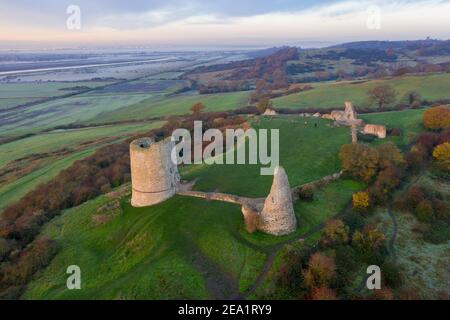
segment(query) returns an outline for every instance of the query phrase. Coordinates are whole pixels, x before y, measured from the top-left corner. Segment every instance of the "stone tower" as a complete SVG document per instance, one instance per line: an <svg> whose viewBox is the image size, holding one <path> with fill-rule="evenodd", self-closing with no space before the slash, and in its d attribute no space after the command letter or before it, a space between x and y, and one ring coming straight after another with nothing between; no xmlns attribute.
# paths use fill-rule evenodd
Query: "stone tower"
<svg viewBox="0 0 450 320"><path fill-rule="evenodd" d="M131 204L135 207L144 207L160 203L174 195L180 179L178 172L177 165L172 162L171 157L171 152L175 143L168 139L158 142L154 142L149 138L142 138L133 141L130 145L131 179L132 179L132 195Z"/></svg>
<svg viewBox="0 0 450 320"><path fill-rule="evenodd" d="M355 111L351 102L347 101L345 103L345 109L344 114L345 120L350 121L358 120L357 119L357 115Z"/></svg>
<svg viewBox="0 0 450 320"><path fill-rule="evenodd" d="M291 190L286 172L282 167L277 167L275 170L274 178L270 193L266 199L260 217L258 229L269 234L280 236L281 235L286 235L295 231L297 226L297 223L293 207Z"/></svg>

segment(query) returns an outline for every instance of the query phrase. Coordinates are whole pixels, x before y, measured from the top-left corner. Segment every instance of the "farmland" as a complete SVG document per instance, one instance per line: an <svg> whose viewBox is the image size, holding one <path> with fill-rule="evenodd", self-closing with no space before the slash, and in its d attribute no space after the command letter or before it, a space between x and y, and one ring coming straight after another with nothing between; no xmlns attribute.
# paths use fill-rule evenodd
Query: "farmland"
<svg viewBox="0 0 450 320"><path fill-rule="evenodd" d="M443 99L448 99L450 83L450 74L445 73L443 74L438 74L418 76L406 76L383 80L346 81L329 83L313 84L313 89L311 90L274 99L273 103L275 107L291 108L295 109L308 108L342 108L342 101L352 101L356 107L375 107L368 102L367 90L379 85L390 85L397 91L397 100L391 104L406 103L405 94L409 91L416 91L420 93L423 99L431 101Z"/></svg>

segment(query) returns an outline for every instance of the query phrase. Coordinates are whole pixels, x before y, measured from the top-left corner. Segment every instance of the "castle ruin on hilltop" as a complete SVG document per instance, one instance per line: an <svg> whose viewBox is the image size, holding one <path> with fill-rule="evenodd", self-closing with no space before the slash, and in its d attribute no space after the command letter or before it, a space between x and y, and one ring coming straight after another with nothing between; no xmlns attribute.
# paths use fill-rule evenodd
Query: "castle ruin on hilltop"
<svg viewBox="0 0 450 320"><path fill-rule="evenodd" d="M177 186L180 180L177 166L171 159L171 152L175 143L168 139L158 142L154 142L149 138L142 138L133 141L130 145L131 179L132 179L132 195L131 204L135 207L142 207L154 205L164 201L175 195Z"/></svg>
<svg viewBox="0 0 450 320"><path fill-rule="evenodd" d="M346 103L345 101L345 107L344 111L332 111L331 113L331 117L328 117L335 121L337 125L345 125L350 126L354 125L359 126L363 125L363 120L357 118L357 114L351 102L347 101Z"/></svg>
<svg viewBox="0 0 450 320"><path fill-rule="evenodd" d="M292 193L285 170L281 166L275 169L273 183L268 197L264 199L254 199L213 192L209 193L190 190L194 183L181 185L177 165L171 160L171 154L175 144L169 138L160 142L155 142L150 138L142 138L133 141L130 145L131 177L132 181L132 193L131 204L135 207L145 207L155 205L172 197L177 193L181 195L234 203L242 206L242 211L245 220L251 215L258 220L256 229L276 236L289 234L296 230L297 222L293 208Z"/></svg>
<svg viewBox="0 0 450 320"><path fill-rule="evenodd" d="M352 143L357 143L357 127L363 128L359 131L363 134L368 135L372 135L376 136L381 139L386 138L386 133L387 131L386 126L380 125L369 124L365 125L364 121L362 119L358 119L357 114L351 102L345 102L345 107L344 111L338 110L332 111L331 114L326 114L321 117L323 118L335 121L335 125L340 126L347 126L351 127Z"/></svg>

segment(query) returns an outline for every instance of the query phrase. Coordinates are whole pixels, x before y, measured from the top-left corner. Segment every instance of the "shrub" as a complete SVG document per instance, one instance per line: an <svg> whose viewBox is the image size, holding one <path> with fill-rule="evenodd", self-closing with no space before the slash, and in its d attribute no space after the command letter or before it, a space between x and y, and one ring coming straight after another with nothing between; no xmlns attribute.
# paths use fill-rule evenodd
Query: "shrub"
<svg viewBox="0 0 450 320"><path fill-rule="evenodd" d="M424 234L424 239L429 242L435 244L439 244L444 243L450 240L450 227L447 223L440 221L437 222L433 224L432 224Z"/></svg>
<svg viewBox="0 0 450 320"><path fill-rule="evenodd" d="M417 206L414 211L415 214L419 220L423 222L427 222L432 221L434 217L434 213L433 208L431 204L428 200L422 200Z"/></svg>
<svg viewBox="0 0 450 320"><path fill-rule="evenodd" d="M405 158L409 170L414 171L416 171L422 168L424 164L428 157L426 148L421 144L419 143L420 144L415 144L406 155Z"/></svg>
<svg viewBox="0 0 450 320"><path fill-rule="evenodd" d="M400 136L401 134L401 129L397 128L393 128L389 130L388 133L391 136Z"/></svg>
<svg viewBox="0 0 450 320"><path fill-rule="evenodd" d="M389 166L403 167L406 163L404 158L400 150L396 145L391 142L387 142L377 147L379 158L379 166L383 169Z"/></svg>
<svg viewBox="0 0 450 320"><path fill-rule="evenodd" d="M379 158L378 151L365 145L359 144L347 144L340 147L339 157L341 162L341 166L344 172L350 175L357 180L361 180L367 183L375 175L378 168L378 162Z"/></svg>
<svg viewBox="0 0 450 320"><path fill-rule="evenodd" d="M314 199L314 193L313 189L309 187L304 187L306 188L299 188L297 191L297 195L300 200L307 201L313 201Z"/></svg>
<svg viewBox="0 0 450 320"><path fill-rule="evenodd" d="M308 265L308 269L305 271L303 271L303 276L306 286L309 288L325 286L328 286L335 276L336 272L335 273L336 267L334 259L326 256L318 252L312 255L309 260Z"/></svg>
<svg viewBox="0 0 450 320"><path fill-rule="evenodd" d="M361 191L363 192L358 192L352 195L352 201L353 209L354 209L358 211L364 211L368 209L370 203L369 202L369 194L366 192Z"/></svg>
<svg viewBox="0 0 450 320"><path fill-rule="evenodd" d="M439 106L437 107L433 107L425 111L423 115L423 123L426 128L434 130L439 129L447 128L450 124L450 108L445 106Z"/></svg>
<svg viewBox="0 0 450 320"><path fill-rule="evenodd" d="M439 145L435 148L433 152L433 156L444 170L450 171L450 143L446 142L444 143Z"/></svg>
<svg viewBox="0 0 450 320"><path fill-rule="evenodd" d="M330 219L325 222L325 226L324 231L325 235L325 239L324 239L327 244L334 244L338 243L340 244L348 242L349 238L348 233L348 229L345 225L342 220L336 219Z"/></svg>

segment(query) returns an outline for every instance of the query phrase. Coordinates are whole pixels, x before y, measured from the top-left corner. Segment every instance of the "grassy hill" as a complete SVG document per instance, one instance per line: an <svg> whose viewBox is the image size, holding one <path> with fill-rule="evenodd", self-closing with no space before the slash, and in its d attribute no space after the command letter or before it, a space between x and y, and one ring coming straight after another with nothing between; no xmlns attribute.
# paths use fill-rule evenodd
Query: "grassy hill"
<svg viewBox="0 0 450 320"><path fill-rule="evenodd" d="M336 181L317 193L314 202L294 204L300 226L295 234L284 237L274 237L258 232L250 235L245 230L239 206L178 196L157 206L145 208L132 208L129 203L129 194L103 196L67 211L47 225L44 233L57 240L60 250L53 262L37 280L31 284L24 298L66 299L93 298L113 299L204 298L229 298L243 293L254 282L266 259L279 243L296 239L338 213L350 201L352 193L365 186L348 180ZM338 129L327 127L327 121L319 119L317 128L311 123L305 126L304 119L286 117L278 119L263 119L254 122L257 128L281 128L282 164L287 167L293 185L311 181L336 171L338 146L351 138L345 128ZM222 191L253 196L266 196L273 177L260 177L257 166L233 165L229 166L198 166L181 170L184 178L199 178L199 189L218 188ZM83 276L83 291L65 291L66 267L72 264L80 265ZM314 136L319 140L335 132L335 139L317 149Z"/></svg>
<svg viewBox="0 0 450 320"><path fill-rule="evenodd" d="M302 92L274 99L273 103L275 107L279 107L296 109L307 108L343 108L343 101L352 101L356 107L372 107L368 100L367 91L372 88L377 86L386 84L392 86L397 92L397 100L392 104L405 103L405 94L409 91L416 91L420 93L422 98L430 101L450 98L450 94L448 90L450 86L450 73L437 74L418 76L408 76L400 77L384 80L352 81L312 84L313 88L312 90Z"/></svg>

